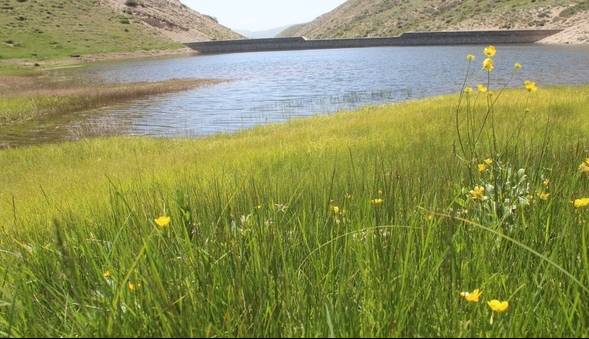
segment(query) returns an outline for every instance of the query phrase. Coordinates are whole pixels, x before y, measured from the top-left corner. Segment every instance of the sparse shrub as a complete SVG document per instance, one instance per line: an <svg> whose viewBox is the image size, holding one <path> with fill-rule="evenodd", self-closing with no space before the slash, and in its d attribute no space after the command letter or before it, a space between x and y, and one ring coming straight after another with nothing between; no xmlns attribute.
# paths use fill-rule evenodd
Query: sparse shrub
<svg viewBox="0 0 589 339"><path fill-rule="evenodd" d="M589 1L584 1L569 7L563 10L559 15L560 17L567 18L576 15L578 12L585 11L589 10Z"/></svg>
<svg viewBox="0 0 589 339"><path fill-rule="evenodd" d="M139 0L126 0L125 5L131 7L136 7L140 5L140 4Z"/></svg>

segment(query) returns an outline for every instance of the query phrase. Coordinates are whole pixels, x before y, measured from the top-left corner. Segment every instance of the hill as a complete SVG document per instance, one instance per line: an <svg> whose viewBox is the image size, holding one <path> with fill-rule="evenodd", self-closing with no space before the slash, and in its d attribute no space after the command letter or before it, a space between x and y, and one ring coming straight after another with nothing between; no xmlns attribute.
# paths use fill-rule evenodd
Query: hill
<svg viewBox="0 0 589 339"><path fill-rule="evenodd" d="M589 42L589 0L505 0L501 1L483 0L430 0L426 1L382 0L350 0L334 10L321 16L310 23L290 28L279 35L284 36L305 36L311 38L337 38L393 36L409 31L458 30L491 29L564 28L562 33L549 38L546 42L576 44Z"/></svg>
<svg viewBox="0 0 589 339"><path fill-rule="evenodd" d="M278 34L277 37L292 37L303 36L302 32L304 31L306 25L309 25L307 24L297 24L287 28Z"/></svg>
<svg viewBox="0 0 589 339"><path fill-rule="evenodd" d="M212 18L201 14L190 9L177 0L83 0L71 1L49 0L0 0L0 59L24 58L43 59L102 53L145 50L158 50L182 47L179 42L191 40L199 40L235 38L240 35L220 25Z"/></svg>
<svg viewBox="0 0 589 339"><path fill-rule="evenodd" d="M118 11L121 11L138 19L147 25L156 29L173 40L180 42L190 42L206 40L237 39L242 36L219 24L217 20L213 17L196 12L178 0L105 0Z"/></svg>

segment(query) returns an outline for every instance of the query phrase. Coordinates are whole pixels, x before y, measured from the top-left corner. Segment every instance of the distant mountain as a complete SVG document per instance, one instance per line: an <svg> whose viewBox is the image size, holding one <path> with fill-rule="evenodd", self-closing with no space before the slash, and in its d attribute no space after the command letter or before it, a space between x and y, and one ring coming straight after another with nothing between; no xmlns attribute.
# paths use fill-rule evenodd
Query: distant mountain
<svg viewBox="0 0 589 339"><path fill-rule="evenodd" d="M179 42L240 38L240 35L221 25L213 18L199 13L182 4L179 0L0 0L0 59L23 58L41 59L113 52L127 52L141 50L158 50L183 47Z"/></svg>
<svg viewBox="0 0 589 339"><path fill-rule="evenodd" d="M416 0L349 0L332 11L323 15L309 23L292 27L280 33L280 36L305 36L311 38L332 38L393 36L409 31L464 30L487 29L565 28L563 32L547 39L546 42L559 43L589 43L589 0L460 0L430 0L426 1Z"/></svg>
<svg viewBox="0 0 589 339"><path fill-rule="evenodd" d="M272 29L259 31L243 30L236 30L237 32L246 37L252 39L269 38L273 38L275 37L289 27L290 26L285 26L281 27Z"/></svg>

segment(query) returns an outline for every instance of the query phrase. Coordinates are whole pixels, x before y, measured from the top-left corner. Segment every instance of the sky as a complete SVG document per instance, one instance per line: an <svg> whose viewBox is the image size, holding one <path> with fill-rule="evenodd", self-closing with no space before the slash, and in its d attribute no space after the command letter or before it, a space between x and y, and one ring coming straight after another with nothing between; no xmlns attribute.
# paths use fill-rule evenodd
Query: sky
<svg viewBox="0 0 589 339"><path fill-rule="evenodd" d="M220 23L235 30L240 30L261 31L310 21L318 16L335 8L339 5L345 2L345 0L180 0L186 5L204 14L210 15L218 19Z"/></svg>

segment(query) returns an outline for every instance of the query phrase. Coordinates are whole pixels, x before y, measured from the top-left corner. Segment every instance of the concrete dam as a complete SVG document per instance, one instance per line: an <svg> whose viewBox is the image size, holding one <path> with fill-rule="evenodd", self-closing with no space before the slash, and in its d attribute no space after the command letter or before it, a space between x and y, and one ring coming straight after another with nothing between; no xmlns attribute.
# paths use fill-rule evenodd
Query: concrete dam
<svg viewBox="0 0 589 339"><path fill-rule="evenodd" d="M433 32L415 32L405 33L397 37L377 38L325 39L313 40L303 37L285 38L251 39L214 41L187 43L187 46L202 54L240 53L245 52L276 51L322 49L377 47L410 46L464 45L505 44L522 44L533 43L560 32L562 30L490 30L488 31L455 31Z"/></svg>

